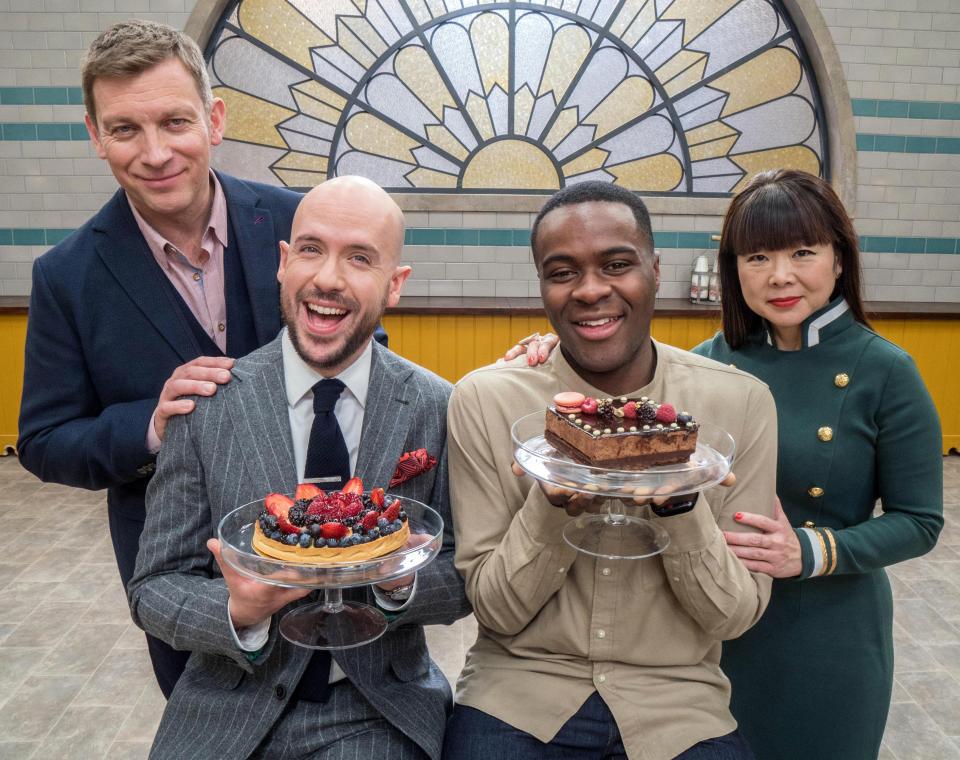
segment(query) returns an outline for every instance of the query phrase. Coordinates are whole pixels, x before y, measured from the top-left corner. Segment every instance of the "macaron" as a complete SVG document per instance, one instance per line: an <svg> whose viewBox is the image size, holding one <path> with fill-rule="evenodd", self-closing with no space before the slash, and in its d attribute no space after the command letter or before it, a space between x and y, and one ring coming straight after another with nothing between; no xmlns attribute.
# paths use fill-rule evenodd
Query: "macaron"
<svg viewBox="0 0 960 760"><path fill-rule="evenodd" d="M559 393L554 396L553 401L555 407L558 412L563 414L580 412L582 403L586 397L582 394L577 392L568 391Z"/></svg>

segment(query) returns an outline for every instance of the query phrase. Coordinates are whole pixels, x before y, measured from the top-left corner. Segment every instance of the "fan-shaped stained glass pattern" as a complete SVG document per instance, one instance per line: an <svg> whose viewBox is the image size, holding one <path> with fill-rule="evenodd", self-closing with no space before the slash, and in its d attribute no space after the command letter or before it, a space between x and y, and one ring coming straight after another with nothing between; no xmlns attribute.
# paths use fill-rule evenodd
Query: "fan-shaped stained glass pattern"
<svg viewBox="0 0 960 760"><path fill-rule="evenodd" d="M601 179L651 194L726 195L738 190L751 175L768 168L793 167L823 175L827 164L823 122L814 82L790 21L776 0L558 0L501 3L472 0L241 0L224 16L207 49L216 94L228 103L227 132L219 163L230 172L302 189L338 175L359 173L397 192L546 192L585 179Z"/></svg>

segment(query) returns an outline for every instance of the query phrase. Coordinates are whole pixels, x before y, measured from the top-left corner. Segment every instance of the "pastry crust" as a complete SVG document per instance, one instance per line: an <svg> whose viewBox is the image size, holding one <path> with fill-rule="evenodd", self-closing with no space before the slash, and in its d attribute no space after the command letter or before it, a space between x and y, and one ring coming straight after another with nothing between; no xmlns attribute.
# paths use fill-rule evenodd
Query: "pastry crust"
<svg viewBox="0 0 960 760"><path fill-rule="evenodd" d="M252 542L253 549L260 555L293 563L308 564L331 564L354 563L376 558L397 550L404 546L410 534L409 523L405 520L399 530L375 541L348 547L322 548L305 548L286 545L266 537L261 528L258 521L255 525L255 530Z"/></svg>

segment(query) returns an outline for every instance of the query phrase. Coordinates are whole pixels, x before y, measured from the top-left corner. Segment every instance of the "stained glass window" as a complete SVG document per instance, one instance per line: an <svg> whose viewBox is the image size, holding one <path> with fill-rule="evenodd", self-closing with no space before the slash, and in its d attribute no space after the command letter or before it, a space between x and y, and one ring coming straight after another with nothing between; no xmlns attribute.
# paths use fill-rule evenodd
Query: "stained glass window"
<svg viewBox="0 0 960 760"><path fill-rule="evenodd" d="M209 41L207 53L216 94L228 103L227 133L218 165L244 176L297 188L308 188L332 176L359 173L392 191L425 193L548 192L577 181L600 178L648 194L726 196L738 190L755 172L778 167L800 168L824 176L828 165L824 121L815 83L796 32L778 0L542 0L538 2L483 2L479 0L241 0L228 9Z"/></svg>

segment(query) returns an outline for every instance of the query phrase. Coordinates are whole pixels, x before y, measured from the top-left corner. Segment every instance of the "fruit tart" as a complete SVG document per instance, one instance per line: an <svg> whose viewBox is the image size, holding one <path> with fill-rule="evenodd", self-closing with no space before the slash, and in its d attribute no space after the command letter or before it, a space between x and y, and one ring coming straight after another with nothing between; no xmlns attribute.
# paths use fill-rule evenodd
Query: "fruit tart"
<svg viewBox="0 0 960 760"><path fill-rule="evenodd" d="M252 547L262 556L308 564L351 563L372 559L404 547L410 534L408 518L399 499L386 496L381 487L364 494L361 479L353 478L339 491L327 493L314 484L299 484L293 497L272 492L264 498L264 506L255 525Z"/></svg>

